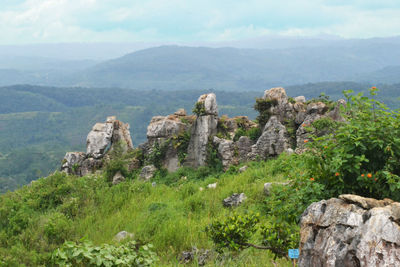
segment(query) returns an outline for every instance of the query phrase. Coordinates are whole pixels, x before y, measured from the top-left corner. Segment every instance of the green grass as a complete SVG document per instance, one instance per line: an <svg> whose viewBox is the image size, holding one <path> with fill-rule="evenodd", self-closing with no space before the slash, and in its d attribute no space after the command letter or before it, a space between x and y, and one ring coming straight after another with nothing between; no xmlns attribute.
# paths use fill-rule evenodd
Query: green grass
<svg viewBox="0 0 400 267"><path fill-rule="evenodd" d="M136 179L126 181L110 188L103 176L77 177L58 174L38 180L30 187L24 187L14 192L0 196L0 256L12 262L34 266L46 265L50 253L61 244L48 236L46 228L50 219L60 213L65 214L68 226L54 235L59 239L77 241L84 237L96 244L114 243L113 238L119 231L125 230L134 234L136 240L152 243L160 259L156 266L176 266L180 264L177 259L182 251L189 250L194 246L198 248L213 249L213 244L204 231L206 226L215 220L224 218L234 211L245 213L250 211L263 213L265 204L264 200L263 185L266 182L287 180L302 167L298 156L281 155L278 159L270 160L266 162L251 162L247 164L249 168L243 173L237 173L237 166L224 173L203 169L195 170L184 168L177 172L156 177L157 185L153 187L150 182L143 182ZM269 252L248 249L239 253L223 255L213 259L207 266L273 266L273 257ZM234 193L244 192L248 199L240 206L232 209L223 207L222 200ZM277 259L278 266L292 266L287 259ZM218 182L217 189L208 189L207 184ZM262 220L267 220L266 216L262 216ZM29 221L24 225L23 219ZM15 228L18 224L21 229Z"/></svg>

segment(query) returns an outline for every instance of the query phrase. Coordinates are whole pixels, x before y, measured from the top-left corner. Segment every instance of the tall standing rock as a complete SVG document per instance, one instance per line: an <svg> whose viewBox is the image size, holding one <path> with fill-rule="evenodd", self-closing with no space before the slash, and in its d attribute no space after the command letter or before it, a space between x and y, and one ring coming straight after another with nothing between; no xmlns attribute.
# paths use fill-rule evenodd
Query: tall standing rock
<svg viewBox="0 0 400 267"><path fill-rule="evenodd" d="M123 153L126 153L128 150L133 149L133 145L129 129L130 127L128 123L124 123L120 121L115 119L114 121L113 119L113 132L112 136L111 141L113 145L118 143L122 147Z"/></svg>
<svg viewBox="0 0 400 267"><path fill-rule="evenodd" d="M111 147L112 138L114 126L113 120L107 120L107 123L96 123L88 134L86 147L87 149L86 154L94 158L101 158Z"/></svg>
<svg viewBox="0 0 400 267"><path fill-rule="evenodd" d="M197 167L206 165L207 153L207 147L211 137L217 133L218 115L218 110L217 106L216 97L214 93L209 94L205 94L199 97L197 106L202 107L201 113L197 117L192 127L191 138L189 144L186 165L193 167Z"/></svg>

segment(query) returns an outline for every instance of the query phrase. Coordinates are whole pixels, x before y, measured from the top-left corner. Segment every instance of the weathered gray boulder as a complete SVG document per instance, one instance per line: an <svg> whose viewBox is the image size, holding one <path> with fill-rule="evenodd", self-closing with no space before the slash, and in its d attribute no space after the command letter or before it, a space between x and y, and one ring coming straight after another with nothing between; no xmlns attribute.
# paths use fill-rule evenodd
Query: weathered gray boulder
<svg viewBox="0 0 400 267"><path fill-rule="evenodd" d="M311 133L307 130L312 124L315 121L322 118L324 116L322 116L317 112L313 112L310 114L308 114L303 122L298 128L296 132L296 141L297 145L296 148L296 152L302 151L304 147L306 142L310 141L310 135Z"/></svg>
<svg viewBox="0 0 400 267"><path fill-rule="evenodd" d="M238 152L240 161L245 161L249 160L249 152L250 154L252 150L252 146L254 145L254 143L249 137L245 136L241 136L237 142Z"/></svg>
<svg viewBox="0 0 400 267"><path fill-rule="evenodd" d="M281 124L277 116L272 116L269 120L265 126L262 134L253 148L257 151L255 153L261 157L261 158L265 158L278 155L290 148L289 137L288 133L285 126Z"/></svg>
<svg viewBox="0 0 400 267"><path fill-rule="evenodd" d="M345 122L345 120L341 114L341 110L340 112L341 107L345 107L346 105L346 101L343 99L339 99L337 102L337 103L333 110L328 113L328 116L332 118L333 120L341 122Z"/></svg>
<svg viewBox="0 0 400 267"><path fill-rule="evenodd" d="M131 239L135 238L134 237L134 234L130 233L126 231L122 231L120 232L114 236L114 240L117 240L115 241L120 242L128 238Z"/></svg>
<svg viewBox="0 0 400 267"><path fill-rule="evenodd" d="M328 107L322 102L315 102L307 105L307 114L312 114L316 113L321 115L325 113L328 109Z"/></svg>
<svg viewBox="0 0 400 267"><path fill-rule="evenodd" d="M86 154L82 152L67 152L62 162L61 171L66 173L69 174L80 175L80 167L82 163L86 157Z"/></svg>
<svg viewBox="0 0 400 267"><path fill-rule="evenodd" d="M205 109L205 113L198 116L192 127L191 136L188 148L188 153L186 162L186 166L197 167L206 165L207 152L207 148L210 138L217 133L218 113L216 98L215 94L206 94L199 97L198 101L204 104Z"/></svg>
<svg viewBox="0 0 400 267"><path fill-rule="evenodd" d="M246 165L242 166L241 169L240 167L238 171L240 172L238 173L242 173L244 172L249 168L247 167L249 166Z"/></svg>
<svg viewBox="0 0 400 267"><path fill-rule="evenodd" d="M122 175L120 171L119 171L113 176L112 183L114 185L115 185L120 183L124 181L125 181L125 177Z"/></svg>
<svg viewBox="0 0 400 267"><path fill-rule="evenodd" d="M241 204L247 198L244 193L239 193L241 194L235 193L229 197L224 199L223 201L223 205L226 207L230 207L237 206Z"/></svg>
<svg viewBox="0 0 400 267"><path fill-rule="evenodd" d="M143 167L139 176L142 179L146 181L150 180L154 175L157 170L155 166L153 165L148 165Z"/></svg>
<svg viewBox="0 0 400 267"><path fill-rule="evenodd" d="M102 166L103 168L103 163L102 159L89 158L85 158L87 159L83 160L79 169L79 174L80 176L84 176L88 174L94 173L98 170L101 170Z"/></svg>
<svg viewBox="0 0 400 267"><path fill-rule="evenodd" d="M295 102L304 103L306 102L306 100L305 96L298 96L294 98L294 100Z"/></svg>
<svg viewBox="0 0 400 267"><path fill-rule="evenodd" d="M178 116L175 116L171 115L166 117L162 116L157 116L153 117L150 123L147 128L147 137L149 140L160 138L169 138L175 135L176 136L185 131L187 126L185 125L187 124L182 123Z"/></svg>
<svg viewBox="0 0 400 267"><path fill-rule="evenodd" d="M388 199L382 200L378 200L352 195L342 195L338 198L334 198L314 203L309 206L303 214L301 218L301 233L299 266L303 267L314 266L332 267L341 266L399 266L400 262L400 203Z"/></svg>
<svg viewBox="0 0 400 267"><path fill-rule="evenodd" d="M96 123L88 134L86 147L87 149L86 154L91 157L96 158L101 158L111 147L114 125L113 121L103 123Z"/></svg>
<svg viewBox="0 0 400 267"><path fill-rule="evenodd" d="M235 144L233 141L219 138L216 136L213 137L213 142L217 147L218 155L222 162L224 169L226 169L231 165L239 163L235 156L235 148L236 150Z"/></svg>

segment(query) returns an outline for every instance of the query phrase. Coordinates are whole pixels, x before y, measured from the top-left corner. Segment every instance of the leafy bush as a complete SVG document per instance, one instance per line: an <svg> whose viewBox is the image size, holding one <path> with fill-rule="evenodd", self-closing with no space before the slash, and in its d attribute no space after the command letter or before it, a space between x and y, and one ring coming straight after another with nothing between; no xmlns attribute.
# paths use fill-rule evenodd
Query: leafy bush
<svg viewBox="0 0 400 267"><path fill-rule="evenodd" d="M121 158L119 157L118 157L110 159L111 160L106 163L104 170L106 178L108 182L112 182L114 176L117 172L121 172L121 174L125 177L127 177L128 173L127 165L125 161Z"/></svg>
<svg viewBox="0 0 400 267"><path fill-rule="evenodd" d="M206 231L216 246L217 251L221 252L223 248L228 248L232 250L238 250L249 247L249 240L253 234L258 230L257 225L259 222L259 214L252 214L240 215L235 212L232 216L228 216L225 220L221 221L216 221L208 226L206 227Z"/></svg>
<svg viewBox="0 0 400 267"><path fill-rule="evenodd" d="M287 255L288 248L289 249L297 248L299 243L300 236L299 232L299 228L296 224L292 224L285 222L270 222L265 225L261 227L261 233L263 237L263 245L270 247L272 252L277 256L283 257Z"/></svg>
<svg viewBox="0 0 400 267"><path fill-rule="evenodd" d="M270 110L272 107L277 105L277 100L274 100L259 98L256 99L256 103L253 108L259 112L259 117L258 115L257 120L260 126L260 129L262 129L268 121L271 115L271 111Z"/></svg>
<svg viewBox="0 0 400 267"><path fill-rule="evenodd" d="M178 156L178 157L180 164L183 164L186 159L187 155L187 151L189 144L191 136L189 131L184 131L177 136L173 136L172 139L172 143L173 147L177 150Z"/></svg>
<svg viewBox="0 0 400 267"><path fill-rule="evenodd" d="M319 183L325 185L331 196L346 193L351 193L369 197L380 198L388 197L396 200L400 200L400 117L399 111L390 110L382 103L372 98L365 97L361 94L351 95L351 91L344 92L348 102L345 112L347 123L338 127L335 133L317 138L310 145L308 161L309 174ZM372 88L370 93L373 98L376 94L376 89Z"/></svg>
<svg viewBox="0 0 400 267"><path fill-rule="evenodd" d="M56 212L52 214L51 215L47 222L44 226L44 232L50 243L60 244L64 242L69 236L70 232L70 223L71 223L68 219L64 214L59 212Z"/></svg>
<svg viewBox="0 0 400 267"><path fill-rule="evenodd" d="M197 102L196 101L195 106L192 110L192 112L198 116L202 116L207 114L206 113L204 102Z"/></svg>
<svg viewBox="0 0 400 267"><path fill-rule="evenodd" d="M85 241L81 243L69 242L65 242L63 246L55 251L52 256L53 263L60 266L151 266L157 259L156 255L152 250L152 246L151 244L140 246L134 241L131 241L122 245L116 246L105 244L101 246L94 246L90 241Z"/></svg>

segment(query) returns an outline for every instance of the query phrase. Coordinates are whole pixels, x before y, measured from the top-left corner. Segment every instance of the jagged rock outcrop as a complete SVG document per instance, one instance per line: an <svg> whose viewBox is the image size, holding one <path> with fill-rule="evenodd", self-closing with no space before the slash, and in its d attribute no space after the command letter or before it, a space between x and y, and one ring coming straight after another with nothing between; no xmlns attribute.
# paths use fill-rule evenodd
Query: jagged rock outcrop
<svg viewBox="0 0 400 267"><path fill-rule="evenodd" d="M67 152L62 162L61 171L79 176L83 176L101 169L103 165L103 157L110 151L114 149L113 145L118 144L122 149L122 154L133 148L133 146L129 130L129 125L116 120L115 115L107 118L106 123L96 123L87 136L87 146L86 153L80 152Z"/></svg>
<svg viewBox="0 0 400 267"><path fill-rule="evenodd" d="M228 140L219 138L215 136L214 135L213 142L217 147L218 155L220 156L224 169L226 169L231 165L236 164L238 163L238 159L235 155L235 150L237 149L234 142L232 140Z"/></svg>
<svg viewBox="0 0 400 267"><path fill-rule="evenodd" d="M65 156L64 157L61 168L61 171L66 172L66 173L76 175L80 175L80 171L79 169L82 163L85 159L87 155L83 152L67 152Z"/></svg>
<svg viewBox="0 0 400 267"><path fill-rule="evenodd" d="M229 197L224 199L223 202L223 206L228 207L238 206L239 205L244 202L247 198L244 193L234 193Z"/></svg>
<svg viewBox="0 0 400 267"><path fill-rule="evenodd" d="M184 132L188 130L191 124L194 119L193 116L187 116L185 109L180 109L172 115L166 116L157 116L153 117L147 129L147 137L148 141L147 146L147 150L145 150L145 154L150 154L156 143L160 146L167 145L165 156L163 160L163 166L170 171L176 171L180 166L178 154L177 150L171 143L167 144L165 142L169 141L173 138L178 136ZM185 121L186 123L182 122Z"/></svg>
<svg viewBox="0 0 400 267"><path fill-rule="evenodd" d="M157 170L155 166L153 165L146 165L148 166L144 166L142 169L139 177L144 180L147 181L151 179L154 175Z"/></svg>
<svg viewBox="0 0 400 267"><path fill-rule="evenodd" d="M331 102L314 100L306 102L305 96L288 98L284 88L272 88L264 92L263 101L258 102L262 113L263 121L267 120L259 137L258 124L252 121L247 116L237 116L229 119L225 114L219 119L216 97L213 93L201 95L195 105L194 111L195 115L188 115L184 109L179 109L173 114L166 116L154 116L147 128L147 142L139 145L137 153L131 158L124 160L129 171L139 169L145 165L153 165L167 169L172 172L184 165L196 168L207 164L207 158L210 154L210 150L215 150L225 170L231 165L250 160L263 159L276 156L284 152L292 153L295 147L298 154L304 151L304 143L308 141L313 133L308 131L313 122L322 118L331 118L337 121L344 121L339 108L345 105L345 100L339 100L335 107ZM128 125L119 121L114 117L108 117L106 123L96 123L87 136L87 153L67 153L63 162L61 169L69 174L84 175L103 168L102 164L107 162L112 154L107 152L116 150L125 153L133 149L131 138ZM326 134L323 130L317 134Z"/></svg>
<svg viewBox="0 0 400 267"><path fill-rule="evenodd" d="M108 117L106 123L96 123L92 129L89 133L87 137L86 148L86 154L94 158L101 158L111 147L112 137L114 126L113 120Z"/></svg>
<svg viewBox="0 0 400 267"><path fill-rule="evenodd" d="M186 165L197 168L197 167L206 165L207 153L207 147L211 138L217 133L218 113L216 98L215 94L211 93L200 96L198 102L203 108L200 113L197 117L192 127L191 136L188 148L186 163Z"/></svg>
<svg viewBox="0 0 400 267"><path fill-rule="evenodd" d="M301 233L299 266L303 267L314 266L330 267L339 266L398 266L400 262L400 203L387 199L379 200L352 195L342 195L338 198L334 198L317 202L310 205L303 214L301 218Z"/></svg>
<svg viewBox="0 0 400 267"><path fill-rule="evenodd" d="M280 122L285 122L285 121L293 119L295 115L294 113L293 104L289 102L289 99L284 88L279 87L277 88L272 88L264 92L263 98L271 101L275 104L270 108L270 114L273 115L277 116Z"/></svg>
<svg viewBox="0 0 400 267"><path fill-rule="evenodd" d="M273 156L279 155L290 147L289 138L287 130L285 126L281 124L277 116L272 116L268 122L265 126L262 134L255 145L254 144L252 153L257 155L264 159Z"/></svg>

